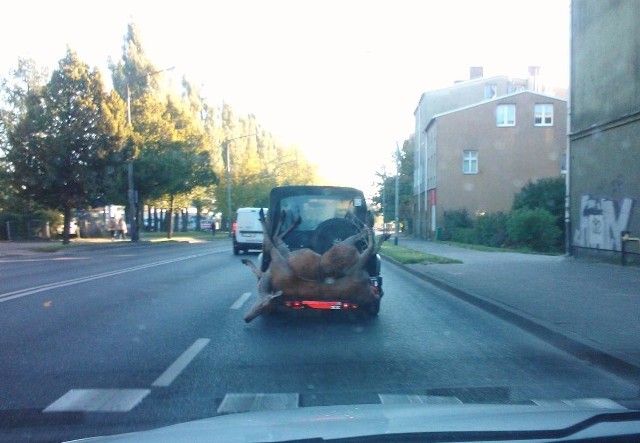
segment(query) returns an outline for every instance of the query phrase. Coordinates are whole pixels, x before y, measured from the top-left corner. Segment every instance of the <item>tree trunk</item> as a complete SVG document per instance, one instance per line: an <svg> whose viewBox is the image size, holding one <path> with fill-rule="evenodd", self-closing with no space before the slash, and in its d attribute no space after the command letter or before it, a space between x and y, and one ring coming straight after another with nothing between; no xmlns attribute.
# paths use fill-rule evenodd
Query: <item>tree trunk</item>
<svg viewBox="0 0 640 443"><path fill-rule="evenodd" d="M169 201L169 207L167 212L168 226L168 231L167 236L168 240L173 238L174 228L174 223L173 219L174 209L175 199L174 195L171 195Z"/></svg>
<svg viewBox="0 0 640 443"><path fill-rule="evenodd" d="M71 207L65 205L63 212L64 216L63 229L63 244L69 244L69 234L71 218Z"/></svg>
<svg viewBox="0 0 640 443"><path fill-rule="evenodd" d="M159 227L160 221L158 213L158 209L155 207L154 206L153 215L153 225L154 231L159 231Z"/></svg>
<svg viewBox="0 0 640 443"><path fill-rule="evenodd" d="M187 232L188 228L188 212L186 209L182 209L181 212L181 232Z"/></svg>
<svg viewBox="0 0 640 443"><path fill-rule="evenodd" d="M201 220L202 216L201 213L202 209L202 205L200 204L196 204L196 220L195 229L196 231L200 231L201 229Z"/></svg>

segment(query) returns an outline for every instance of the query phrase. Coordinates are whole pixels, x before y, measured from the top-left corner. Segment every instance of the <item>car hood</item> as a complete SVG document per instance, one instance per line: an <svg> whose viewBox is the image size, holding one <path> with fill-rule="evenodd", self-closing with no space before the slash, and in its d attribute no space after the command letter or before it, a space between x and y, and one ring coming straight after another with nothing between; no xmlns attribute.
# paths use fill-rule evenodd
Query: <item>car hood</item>
<svg viewBox="0 0 640 443"><path fill-rule="evenodd" d="M570 436L574 438L590 438L640 432L640 413L623 408L610 409L553 406L517 405L372 405L361 405L309 407L276 411L252 412L221 416L188 422L147 431L77 440L81 442L151 442L158 443L182 441L197 442L276 442L307 439L346 439L367 436L380 436L388 439L393 435L414 434L427 441L510 441L514 440L547 441Z"/></svg>

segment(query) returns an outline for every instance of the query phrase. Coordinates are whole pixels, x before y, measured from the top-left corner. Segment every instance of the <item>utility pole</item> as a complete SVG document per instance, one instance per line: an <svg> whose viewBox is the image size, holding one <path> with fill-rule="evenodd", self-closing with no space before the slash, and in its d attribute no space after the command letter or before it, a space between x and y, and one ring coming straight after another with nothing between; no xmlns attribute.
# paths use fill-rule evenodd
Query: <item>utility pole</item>
<svg viewBox="0 0 640 443"><path fill-rule="evenodd" d="M383 178L382 191L382 205L383 227L383 233L387 233L386 226L386 219L385 215L386 209L386 181L387 177L386 172L386 166L383 165L382 180Z"/></svg>
<svg viewBox="0 0 640 443"><path fill-rule="evenodd" d="M396 154L396 178L395 183L396 181L395 192L395 236L394 243L397 247L398 243L399 231L399 186L400 164L400 150L397 141L396 143L397 147Z"/></svg>
<svg viewBox="0 0 640 443"><path fill-rule="evenodd" d="M228 219L228 224L229 236L233 235L231 234L231 228L233 216L232 204L231 191L231 176L230 157L230 153L229 142L232 141L258 135L254 133L255 134L249 134L229 139L230 138L225 138L220 146L225 150L226 162L226 177L227 185L226 183L227 193Z"/></svg>
<svg viewBox="0 0 640 443"><path fill-rule="evenodd" d="M230 238L232 235L232 231L231 227L232 223L232 214L231 185L230 162L229 146L229 142L226 138L222 143L222 146L225 151L226 155L226 172L227 204L228 210L227 225Z"/></svg>

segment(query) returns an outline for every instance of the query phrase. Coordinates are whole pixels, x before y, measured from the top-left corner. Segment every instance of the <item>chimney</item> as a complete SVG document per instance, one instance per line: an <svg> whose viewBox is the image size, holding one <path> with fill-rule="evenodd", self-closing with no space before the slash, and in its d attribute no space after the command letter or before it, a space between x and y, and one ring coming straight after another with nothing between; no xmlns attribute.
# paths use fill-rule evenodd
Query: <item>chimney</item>
<svg viewBox="0 0 640 443"><path fill-rule="evenodd" d="M478 78L482 78L483 76L483 68L482 66L478 66L476 67L470 67L470 80L472 80Z"/></svg>
<svg viewBox="0 0 640 443"><path fill-rule="evenodd" d="M529 89L535 92L539 92L540 87L538 79L540 74L540 66L530 66L528 67L529 79Z"/></svg>

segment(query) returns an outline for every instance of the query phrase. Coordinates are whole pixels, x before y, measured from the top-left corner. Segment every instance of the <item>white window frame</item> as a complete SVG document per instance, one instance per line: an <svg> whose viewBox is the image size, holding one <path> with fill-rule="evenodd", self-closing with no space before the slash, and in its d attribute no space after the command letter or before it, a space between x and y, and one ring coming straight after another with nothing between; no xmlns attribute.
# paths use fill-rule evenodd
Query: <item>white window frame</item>
<svg viewBox="0 0 640 443"><path fill-rule="evenodd" d="M478 150L463 150L463 155L462 170L463 174L478 174L479 167L478 164Z"/></svg>
<svg viewBox="0 0 640 443"><path fill-rule="evenodd" d="M500 104L496 106L496 126L501 127L512 127L516 125L516 108L515 104ZM509 118L512 117L512 119Z"/></svg>
<svg viewBox="0 0 640 443"><path fill-rule="evenodd" d="M534 126L553 126L553 119L554 109L553 104L549 103L534 104Z"/></svg>

